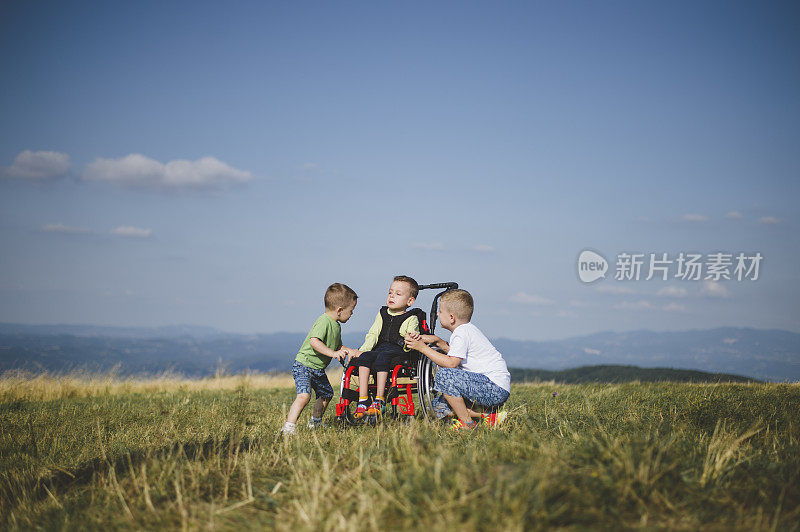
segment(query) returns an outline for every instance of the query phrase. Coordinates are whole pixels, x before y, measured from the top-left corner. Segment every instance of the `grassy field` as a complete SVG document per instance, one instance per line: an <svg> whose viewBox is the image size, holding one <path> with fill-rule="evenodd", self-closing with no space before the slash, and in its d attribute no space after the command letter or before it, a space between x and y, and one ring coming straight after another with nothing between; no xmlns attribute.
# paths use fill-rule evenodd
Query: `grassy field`
<svg viewBox="0 0 800 532"><path fill-rule="evenodd" d="M306 410L297 436L285 439L277 434L294 395L290 377L230 377L192 381L169 377L150 381L10 376L0 379L0 529L231 529L254 528L341 530L357 528L515 530L554 528L797 530L800 519L800 384L726 384L514 385L508 421L501 429L454 433L429 422L393 423L355 430L305 428Z"/></svg>

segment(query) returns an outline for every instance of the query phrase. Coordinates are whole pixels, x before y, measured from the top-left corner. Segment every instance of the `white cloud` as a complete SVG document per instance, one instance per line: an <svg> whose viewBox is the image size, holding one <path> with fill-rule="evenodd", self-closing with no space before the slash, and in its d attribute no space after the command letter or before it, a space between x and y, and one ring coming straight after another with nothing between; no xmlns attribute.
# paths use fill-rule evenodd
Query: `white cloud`
<svg viewBox="0 0 800 532"><path fill-rule="evenodd" d="M601 353L601 351L599 350L586 347L584 347L583 350L586 354L595 355L600 355Z"/></svg>
<svg viewBox="0 0 800 532"><path fill-rule="evenodd" d="M738 340L737 338L725 338L721 341L727 345L732 345L739 341Z"/></svg>
<svg viewBox="0 0 800 532"><path fill-rule="evenodd" d="M473 245L473 250L479 252L490 253L494 251L494 250L493 246L487 245L475 245L474 247Z"/></svg>
<svg viewBox="0 0 800 532"><path fill-rule="evenodd" d="M698 214L685 214L682 218L683 221L688 222L704 222L708 221L708 217Z"/></svg>
<svg viewBox="0 0 800 532"><path fill-rule="evenodd" d="M4 167L0 168L0 177L21 179L39 181L60 177L66 174L70 165L69 155L63 153L51 151L39 151L35 152L28 150L21 152L16 156L12 165L8 167Z"/></svg>
<svg viewBox="0 0 800 532"><path fill-rule="evenodd" d="M602 293L613 294L617 295L628 294L632 294L636 293L634 289L628 286L610 285L601 285L596 287L596 291Z"/></svg>
<svg viewBox="0 0 800 532"><path fill-rule="evenodd" d="M725 218L730 219L740 219L742 218L742 214L740 212L736 211L731 211L725 214Z"/></svg>
<svg viewBox="0 0 800 532"><path fill-rule="evenodd" d="M685 288L673 286L668 286L659 290L656 294L657 296L682 298L687 296L687 291Z"/></svg>
<svg viewBox="0 0 800 532"><path fill-rule="evenodd" d="M429 250L444 250L444 245L440 242L424 243L418 242L416 243L412 243L413 248Z"/></svg>
<svg viewBox="0 0 800 532"><path fill-rule="evenodd" d="M771 225L780 223L780 221L778 218L771 216L764 216L766 217L762 217L757 221L762 224Z"/></svg>
<svg viewBox="0 0 800 532"><path fill-rule="evenodd" d="M613 306L613 308L620 310L650 310L654 309L653 305L649 302L645 300L641 300L634 302L624 301Z"/></svg>
<svg viewBox="0 0 800 532"><path fill-rule="evenodd" d="M218 188L234 184L247 182L252 179L251 173L233 168L213 157L205 157L195 161L183 160L174 160L165 164L139 154L132 154L116 159L98 158L86 166L83 175L83 180L111 182L116 185L165 189L195 189Z"/></svg>
<svg viewBox="0 0 800 532"><path fill-rule="evenodd" d="M583 301L573 300L568 304L572 307L579 308L585 308L590 306L589 303Z"/></svg>
<svg viewBox="0 0 800 532"><path fill-rule="evenodd" d="M152 233L152 229L145 229L129 226L120 226L111 230L110 233L117 236L132 238L149 238Z"/></svg>
<svg viewBox="0 0 800 532"><path fill-rule="evenodd" d="M550 299L537 295L533 295L523 292L519 292L516 294L512 295L509 299L510 302L523 304L530 305L541 306L550 305L554 303L554 301Z"/></svg>
<svg viewBox="0 0 800 532"><path fill-rule="evenodd" d="M686 310L684 305L682 305L672 302L662 307L663 312L664 311L671 312L683 312Z"/></svg>
<svg viewBox="0 0 800 532"><path fill-rule="evenodd" d="M70 234L87 234L91 232L91 230L87 228L68 226L67 226L60 223L56 224L48 224L41 227L40 230L44 232L48 232Z"/></svg>
<svg viewBox="0 0 800 532"><path fill-rule="evenodd" d="M714 298L724 298L729 297L730 294L727 288L719 282L714 281L710 280L704 280L703 285L701 289L700 294L702 296Z"/></svg>

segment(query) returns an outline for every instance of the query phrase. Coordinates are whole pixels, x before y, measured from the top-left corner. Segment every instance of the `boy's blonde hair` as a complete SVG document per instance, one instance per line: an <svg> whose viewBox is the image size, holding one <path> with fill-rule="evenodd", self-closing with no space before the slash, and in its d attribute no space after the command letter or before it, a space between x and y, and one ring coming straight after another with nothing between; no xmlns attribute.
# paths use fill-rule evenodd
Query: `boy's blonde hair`
<svg viewBox="0 0 800 532"><path fill-rule="evenodd" d="M449 311L458 318L467 322L470 322L474 309L474 303L473 298L470 293L462 289L453 289L445 292L441 297L441 302L445 303Z"/></svg>
<svg viewBox="0 0 800 532"><path fill-rule="evenodd" d="M411 277L404 275L399 275L394 277L393 282L398 281L407 283L410 287L410 293L411 297L416 298L419 292L419 286L416 280Z"/></svg>
<svg viewBox="0 0 800 532"><path fill-rule="evenodd" d="M324 302L326 310L335 310L340 307L345 308L356 301L358 297L354 290L342 283L334 283L327 288L324 298Z"/></svg>

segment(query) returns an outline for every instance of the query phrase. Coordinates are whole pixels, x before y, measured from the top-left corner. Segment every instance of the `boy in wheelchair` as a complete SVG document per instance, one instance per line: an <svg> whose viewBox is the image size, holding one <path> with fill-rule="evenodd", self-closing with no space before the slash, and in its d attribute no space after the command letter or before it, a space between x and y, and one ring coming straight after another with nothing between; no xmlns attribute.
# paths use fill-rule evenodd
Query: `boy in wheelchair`
<svg viewBox="0 0 800 532"><path fill-rule="evenodd" d="M408 364L410 349L404 345L406 336L420 334L420 316L425 314L419 309L409 309L418 295L419 285L413 278L402 275L395 276L390 286L385 306L381 308L362 345L359 350L348 349L351 356L350 365L358 367L359 397L355 415L356 420L367 415L377 415L381 413L385 405L386 387L389 371L399 364ZM367 390L371 371L375 371L376 392L374 401L370 404Z"/></svg>

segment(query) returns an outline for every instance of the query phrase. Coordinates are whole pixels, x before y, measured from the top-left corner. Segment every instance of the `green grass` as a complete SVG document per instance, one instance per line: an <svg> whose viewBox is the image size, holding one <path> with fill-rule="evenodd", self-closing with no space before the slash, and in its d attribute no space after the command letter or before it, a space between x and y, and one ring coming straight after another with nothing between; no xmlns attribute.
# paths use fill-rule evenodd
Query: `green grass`
<svg viewBox="0 0 800 532"><path fill-rule="evenodd" d="M244 380L237 390L181 389L174 391L96 395L45 400L4 394L0 409L0 528L17 529L232 529L255 528L342 530L354 528L516 530L553 528L586 529L596 528L798 530L800 511L800 386L782 384L726 384L514 385L508 422L501 429L454 433L429 422L387 423L375 428L307 430L307 408L295 437L285 440L278 433L295 392L289 388L261 389Z"/></svg>

